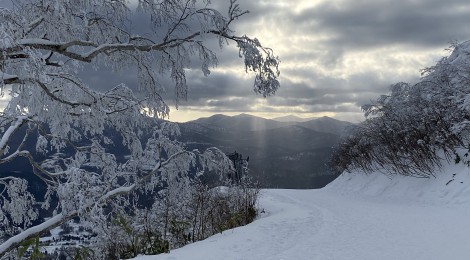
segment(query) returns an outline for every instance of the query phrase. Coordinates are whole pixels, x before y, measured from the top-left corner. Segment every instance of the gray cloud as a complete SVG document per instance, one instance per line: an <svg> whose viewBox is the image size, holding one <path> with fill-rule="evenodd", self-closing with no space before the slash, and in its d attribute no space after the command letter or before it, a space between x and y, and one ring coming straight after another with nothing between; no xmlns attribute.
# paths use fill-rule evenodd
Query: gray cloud
<svg viewBox="0 0 470 260"><path fill-rule="evenodd" d="M470 29L467 25L470 20L470 2L461 0L442 1L438 0L398 1L391 0L363 1L325 1L311 8L299 12L288 8L283 9L273 4L266 4L260 1L241 1L259 18L242 21L236 28L248 29L248 33L261 30L255 26L263 24L274 30L281 30L284 34L275 37L282 37L282 48L288 48L280 59L286 63L299 65L295 67L281 67L283 76L282 87L276 97L267 99L267 105L272 106L292 107L293 111L298 107L308 108L310 112L358 112L360 106L376 99L380 94L387 93L389 85L399 81L416 82L419 78L419 70L424 66L429 66L433 64L423 64L423 59L413 56L413 52L429 50L429 57L427 62L438 59L439 55L432 52L438 49L445 49L453 40L464 41L470 34ZM370 58L367 53L371 50L385 49L383 55L376 55L377 61L381 66L362 69L362 72L353 73L348 76L326 74L320 70L339 67L345 71L349 69L343 62L344 56L357 52L364 52L364 58ZM233 59L223 54L220 58L222 64L233 64ZM313 61L319 66L317 71L314 65L302 66ZM253 103L253 98L247 97L246 104ZM218 106L224 106L225 102L219 102ZM265 111L274 110L264 106ZM302 81L292 80L292 76ZM404 65L413 69L407 70ZM390 48L395 48L391 54Z"/></svg>
<svg viewBox="0 0 470 260"><path fill-rule="evenodd" d="M372 1L360 0L358 1L325 2L316 7L305 10L300 14L294 17L294 21L307 31L327 33L333 36L324 43L330 46L342 46L346 48L358 48L365 49L373 47L396 44L407 44L418 48L429 47L439 47L445 45L454 40L466 40L470 32L470 28L463 25L468 24L470 13L470 2L463 0L452 0L448 1L432 0L403 1L389 0L382 0Z"/></svg>
<svg viewBox="0 0 470 260"><path fill-rule="evenodd" d="M227 97L243 97L250 96L253 92L251 87L252 83L251 81L242 79L232 74L226 74L215 72L211 73L211 75L207 77L203 76L199 71L195 71L189 75L188 86L189 84L188 105L193 105L197 102L209 100L219 99Z"/></svg>
<svg viewBox="0 0 470 260"><path fill-rule="evenodd" d="M251 81L247 80L242 80L231 74L227 75L217 73L211 77L193 80L188 102L182 103L182 109L187 106L198 107L205 111L211 110L215 113L223 111L258 112L266 112L277 111L277 107L282 107L287 110L293 112L298 111L300 106L303 112L317 113L318 112L353 112L352 106L356 107L354 113L359 111L359 107L375 99L381 94L388 90L389 83L381 80L374 73L359 75L354 75L351 80L346 80L330 77L323 77L317 74L311 73L312 84L302 83L295 83L287 79L283 81L283 86L276 96L270 97L265 99L259 96L254 95L251 89ZM263 110L250 109L265 100L265 105L260 108Z"/></svg>

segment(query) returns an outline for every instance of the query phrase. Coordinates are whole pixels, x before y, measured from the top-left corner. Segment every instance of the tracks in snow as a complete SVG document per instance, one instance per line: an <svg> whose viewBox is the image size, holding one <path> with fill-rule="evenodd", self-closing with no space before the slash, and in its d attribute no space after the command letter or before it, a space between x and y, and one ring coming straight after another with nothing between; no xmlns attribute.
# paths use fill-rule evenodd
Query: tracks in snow
<svg viewBox="0 0 470 260"><path fill-rule="evenodd" d="M470 242L468 235L470 228L470 210L463 208L414 204L407 201L394 201L381 198L341 196L327 190L264 190L259 205L267 212L254 222L246 226L234 229L173 251L169 254L142 257L141 259L192 260L291 260L359 259L363 260L390 259L470 259Z"/></svg>

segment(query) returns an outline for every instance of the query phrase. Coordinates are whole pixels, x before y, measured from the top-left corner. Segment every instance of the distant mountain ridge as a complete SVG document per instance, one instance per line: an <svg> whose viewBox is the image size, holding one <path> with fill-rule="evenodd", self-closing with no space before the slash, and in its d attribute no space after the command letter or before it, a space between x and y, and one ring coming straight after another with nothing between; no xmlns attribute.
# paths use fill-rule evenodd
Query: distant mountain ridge
<svg viewBox="0 0 470 260"><path fill-rule="evenodd" d="M344 130L346 129L353 124L349 122L337 120L329 117L324 116L324 117L319 118L299 123L298 124L307 128L320 132L331 133L335 134L340 135L344 134Z"/></svg>
<svg viewBox="0 0 470 260"><path fill-rule="evenodd" d="M219 114L208 117L200 118L187 123L195 123L207 126L212 128L217 127L227 130L242 131L257 131L278 128L293 125L299 125L319 132L330 133L341 135L344 129L353 124L346 121L341 121L327 116L311 119L304 119L294 116L290 116L282 117L278 120L274 119L266 119L264 118L246 114L242 114L234 116L230 116ZM289 119L293 119L292 121L288 121ZM296 122L294 119L299 119Z"/></svg>
<svg viewBox="0 0 470 260"><path fill-rule="evenodd" d="M312 120L317 119L317 117L309 118L303 118L296 116L292 115L289 115L285 116L273 118L271 119L280 122L304 122Z"/></svg>
<svg viewBox="0 0 470 260"><path fill-rule="evenodd" d="M243 114L235 116L228 116L219 114L209 117L196 119L196 120L180 124L182 134L181 139L186 144L188 149L204 149L211 146L215 146L226 152L232 152L236 151L250 157L250 174L262 180L265 187L278 188L317 188L322 187L336 177L337 173L331 171L326 164L334 146L338 141L343 131L350 123L327 117L318 118L303 122L284 122Z"/></svg>
<svg viewBox="0 0 470 260"><path fill-rule="evenodd" d="M254 116L246 114L242 114L234 116L228 116L220 114L217 114L210 117L200 118L190 122L227 129L232 129L238 131L254 131L270 129L277 128L288 125L291 123L277 121Z"/></svg>

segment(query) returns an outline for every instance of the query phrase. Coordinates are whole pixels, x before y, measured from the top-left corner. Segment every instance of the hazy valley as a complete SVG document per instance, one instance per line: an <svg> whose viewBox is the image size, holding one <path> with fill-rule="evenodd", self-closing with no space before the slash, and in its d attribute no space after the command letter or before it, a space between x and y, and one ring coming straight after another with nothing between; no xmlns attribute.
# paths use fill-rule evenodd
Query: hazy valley
<svg viewBox="0 0 470 260"><path fill-rule="evenodd" d="M180 124L182 134L181 139L187 145L188 149L203 149L214 146L227 153L236 151L245 157L249 156L249 174L260 180L263 187L276 188L316 188L323 187L337 176L338 172L333 171L326 165L332 151L332 147L339 141L341 133L350 123L326 117L300 122L284 122L243 114L231 117L223 115L217 115L207 118L203 118Z"/></svg>

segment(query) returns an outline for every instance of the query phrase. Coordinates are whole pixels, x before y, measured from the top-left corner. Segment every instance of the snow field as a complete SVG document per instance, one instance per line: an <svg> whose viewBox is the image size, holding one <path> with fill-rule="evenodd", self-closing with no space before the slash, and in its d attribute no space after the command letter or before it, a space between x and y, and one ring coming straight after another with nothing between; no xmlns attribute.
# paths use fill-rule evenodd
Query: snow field
<svg viewBox="0 0 470 260"><path fill-rule="evenodd" d="M170 252L155 256L141 256L136 259L183 260L189 259L238 260L257 260L261 259L292 260L358 259L365 260L390 259L439 260L443 259L464 260L470 259L470 240L468 236L470 232L470 169L462 164L456 165L452 163L445 165L440 171L436 171L436 178L422 179L400 176L388 176L378 173L367 175L356 173L344 174L325 188L318 190L264 190L259 204L265 211L256 221L246 226L237 228Z"/></svg>

